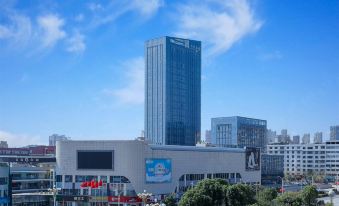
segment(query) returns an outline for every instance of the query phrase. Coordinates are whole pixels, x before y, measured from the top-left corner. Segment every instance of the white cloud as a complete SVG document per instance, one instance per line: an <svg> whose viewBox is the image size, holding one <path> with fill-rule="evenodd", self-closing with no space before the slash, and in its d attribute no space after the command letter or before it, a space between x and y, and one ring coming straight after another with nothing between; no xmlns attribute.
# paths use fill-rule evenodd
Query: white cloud
<svg viewBox="0 0 339 206"><path fill-rule="evenodd" d="M128 83L123 87L118 89L112 90L104 90L104 93L108 95L112 95L117 98L117 99L120 103L127 104L142 104L144 101L144 60L142 57L138 57L124 62L121 66L121 71L122 69L125 73L125 80L124 82Z"/></svg>
<svg viewBox="0 0 339 206"><path fill-rule="evenodd" d="M55 45L58 41L66 37L66 33L62 28L64 25L64 20L55 15L51 14L43 16L39 16L37 20L39 25L42 30L42 34L41 38L43 47L51 47Z"/></svg>
<svg viewBox="0 0 339 206"><path fill-rule="evenodd" d="M149 18L155 14L158 10L158 9L164 5L164 0L127 0L125 1L112 1L105 5L93 3L88 4L88 8L92 11L93 17L91 24L92 27L95 27L113 22L114 21L123 15L129 12L136 12L140 14L141 19L145 19Z"/></svg>
<svg viewBox="0 0 339 206"><path fill-rule="evenodd" d="M81 33L77 32L74 32L76 33L67 40L69 45L67 49L67 51L75 53L82 53L84 50L85 52L86 46L84 41L85 37Z"/></svg>
<svg viewBox="0 0 339 206"><path fill-rule="evenodd" d="M32 36L32 26L31 21L29 17L12 12L7 16L8 22L9 23L0 25L0 39L6 39L10 40L12 44L13 44L21 46L25 46L30 40Z"/></svg>
<svg viewBox="0 0 339 206"><path fill-rule="evenodd" d="M11 147L20 147L28 145L47 144L41 140L43 139L38 136L32 136L21 134L16 134L0 130L0 140L3 141L7 141L10 148Z"/></svg>
<svg viewBox="0 0 339 206"><path fill-rule="evenodd" d="M101 4L97 3L90 3L89 2L88 7L91 11L96 11L104 9L103 8L103 6Z"/></svg>
<svg viewBox="0 0 339 206"><path fill-rule="evenodd" d="M178 8L179 14L176 16L178 28L176 35L188 38L202 40L207 49L207 55L217 55L227 51L229 49L237 42L249 34L257 32L262 27L262 22L256 19L253 9L249 3L245 0L216 0L203 3L191 3L179 6Z"/></svg>
<svg viewBox="0 0 339 206"><path fill-rule="evenodd" d="M158 9L164 5L164 1L162 0L133 0L132 3L133 6L131 7L133 8L140 12L140 14L145 16L148 17L154 15L158 10Z"/></svg>
<svg viewBox="0 0 339 206"><path fill-rule="evenodd" d="M14 48L23 48L31 50L35 48L39 50L43 48L48 48L52 47L60 40L66 37L66 33L63 29L64 24L64 20L55 15L50 14L48 15L38 17L36 22L31 21L31 18L13 9L8 9L0 15L0 19L2 17L6 20L4 24L0 24L0 40L7 40L8 44Z"/></svg>

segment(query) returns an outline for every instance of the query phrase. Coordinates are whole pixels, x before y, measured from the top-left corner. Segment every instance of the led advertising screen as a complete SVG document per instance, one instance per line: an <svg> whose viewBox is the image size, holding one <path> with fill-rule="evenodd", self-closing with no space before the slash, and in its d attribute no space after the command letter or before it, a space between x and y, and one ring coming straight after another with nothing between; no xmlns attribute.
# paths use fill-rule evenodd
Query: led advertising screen
<svg viewBox="0 0 339 206"><path fill-rule="evenodd" d="M171 160L169 159L146 159L145 167L146 169L146 183L166 183L171 182L172 168Z"/></svg>
<svg viewBox="0 0 339 206"><path fill-rule="evenodd" d="M254 171L260 170L260 148L248 147L246 147L245 158L246 158L245 162L246 166L245 167L247 171L255 170Z"/></svg>
<svg viewBox="0 0 339 206"><path fill-rule="evenodd" d="M114 155L113 151L77 151L77 168L80 169L98 169L113 170Z"/></svg>

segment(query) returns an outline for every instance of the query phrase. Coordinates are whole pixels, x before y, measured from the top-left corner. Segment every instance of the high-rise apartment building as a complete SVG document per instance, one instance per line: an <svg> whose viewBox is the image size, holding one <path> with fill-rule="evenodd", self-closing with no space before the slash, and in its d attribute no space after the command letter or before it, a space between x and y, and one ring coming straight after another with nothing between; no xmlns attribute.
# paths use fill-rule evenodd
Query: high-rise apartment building
<svg viewBox="0 0 339 206"><path fill-rule="evenodd" d="M268 129L267 132L267 142L268 144L275 143L276 141L277 136L276 131L274 131L270 129Z"/></svg>
<svg viewBox="0 0 339 206"><path fill-rule="evenodd" d="M50 136L49 137L49 146L56 146L56 141L63 141L68 140L71 138L64 136L66 135L62 135L54 134Z"/></svg>
<svg viewBox="0 0 339 206"><path fill-rule="evenodd" d="M281 133L282 134L278 135L278 142L281 143L289 143L291 142L290 135L289 137L287 129L283 129L282 128Z"/></svg>
<svg viewBox="0 0 339 206"><path fill-rule="evenodd" d="M300 144L300 135L296 135L294 136L293 137L292 144Z"/></svg>
<svg viewBox="0 0 339 206"><path fill-rule="evenodd" d="M170 37L165 37L158 38L146 41L145 46L145 137L151 144L168 145L194 145L201 140L201 46L201 42L192 40Z"/></svg>
<svg viewBox="0 0 339 206"><path fill-rule="evenodd" d="M322 143L323 141L323 137L322 132L316 132L314 135L314 141L312 141L316 144Z"/></svg>
<svg viewBox="0 0 339 206"><path fill-rule="evenodd" d="M302 140L302 144L310 144L310 135L311 134L307 133L303 135Z"/></svg>
<svg viewBox="0 0 339 206"><path fill-rule="evenodd" d="M339 125L335 126L331 126L330 129L330 140L339 140Z"/></svg>
<svg viewBox="0 0 339 206"><path fill-rule="evenodd" d="M223 147L261 147L264 151L267 143L267 121L265 120L255 119L243 117L235 116L233 117L228 117L212 118L211 122L211 126L212 144Z"/></svg>

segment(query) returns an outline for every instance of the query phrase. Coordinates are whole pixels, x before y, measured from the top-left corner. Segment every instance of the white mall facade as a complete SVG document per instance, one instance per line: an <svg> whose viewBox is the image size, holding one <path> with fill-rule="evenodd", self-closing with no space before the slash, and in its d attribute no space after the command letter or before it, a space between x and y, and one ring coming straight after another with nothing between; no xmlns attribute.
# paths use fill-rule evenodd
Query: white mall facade
<svg viewBox="0 0 339 206"><path fill-rule="evenodd" d="M137 198L137 194L146 191L153 194L153 198L160 200L169 194L173 193L179 196L190 187L194 185L200 180L207 178L221 178L226 180L231 183L242 182L253 184L260 184L261 179L260 162L259 163L259 169L249 169L247 164L248 160L247 150L236 148L202 147L190 146L170 146L150 145L143 141L136 140L126 141L99 141L61 141L57 142L56 153L56 159L57 163L56 170L56 187L61 189L61 195L56 199L61 202L73 205L81 205L81 201L89 201L94 203L99 201L104 205L117 205L119 201L125 205L140 205L140 199ZM103 186L97 189L92 189L88 187L80 187L81 183L92 180L103 180ZM253 155L251 159L253 163Z"/></svg>

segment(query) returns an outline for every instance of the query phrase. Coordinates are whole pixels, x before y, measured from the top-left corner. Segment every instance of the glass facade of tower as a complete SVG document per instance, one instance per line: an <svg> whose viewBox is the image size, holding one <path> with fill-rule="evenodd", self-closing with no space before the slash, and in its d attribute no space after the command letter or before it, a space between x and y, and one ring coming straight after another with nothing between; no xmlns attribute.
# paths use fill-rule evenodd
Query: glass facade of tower
<svg viewBox="0 0 339 206"><path fill-rule="evenodd" d="M201 119L200 115L201 109L201 42L192 40L169 37L163 37L146 41L145 46L145 138L154 144L179 145L195 145L197 141L200 141L200 133Z"/></svg>
<svg viewBox="0 0 339 206"><path fill-rule="evenodd" d="M330 129L330 140L339 140L339 125L335 126L331 126Z"/></svg>
<svg viewBox="0 0 339 206"><path fill-rule="evenodd" d="M223 147L261 147L264 151L267 143L267 121L263 120L241 117L236 116L232 117L228 117L212 118L211 123L212 144Z"/></svg>

